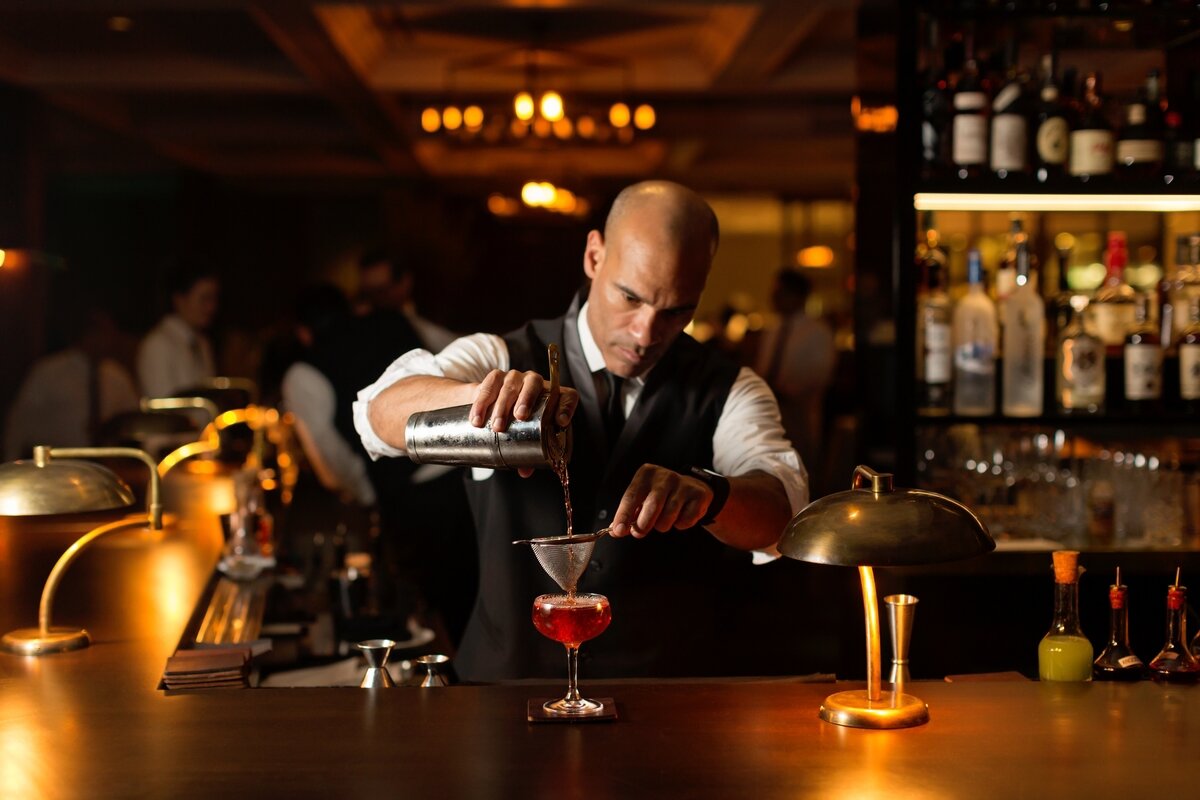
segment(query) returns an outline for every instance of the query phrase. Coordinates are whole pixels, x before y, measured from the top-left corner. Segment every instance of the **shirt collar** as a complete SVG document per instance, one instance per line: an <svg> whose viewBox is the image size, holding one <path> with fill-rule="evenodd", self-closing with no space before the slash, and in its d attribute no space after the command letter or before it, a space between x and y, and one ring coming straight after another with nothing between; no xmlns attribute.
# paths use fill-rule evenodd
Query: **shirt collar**
<svg viewBox="0 0 1200 800"><path fill-rule="evenodd" d="M162 323L165 329L169 331L174 335L182 338L190 343L194 339L198 338L197 334L178 314L170 313L164 317Z"/></svg>
<svg viewBox="0 0 1200 800"><path fill-rule="evenodd" d="M578 313L577 326L581 345L588 368L593 374L602 370L606 369L606 364L602 353L591 332L587 317L589 302L585 301ZM645 375L627 379L638 387L644 385Z"/></svg>

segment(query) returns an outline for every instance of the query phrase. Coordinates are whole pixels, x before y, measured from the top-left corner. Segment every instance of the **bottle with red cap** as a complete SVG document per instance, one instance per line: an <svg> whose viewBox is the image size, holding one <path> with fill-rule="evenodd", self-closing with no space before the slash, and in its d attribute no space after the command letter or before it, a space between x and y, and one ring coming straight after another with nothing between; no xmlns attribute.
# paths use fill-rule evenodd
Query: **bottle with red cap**
<svg viewBox="0 0 1200 800"><path fill-rule="evenodd" d="M1180 584L1180 572L1177 568L1175 583L1169 586L1167 593L1166 641L1162 649L1149 663L1150 677L1157 681L1177 683L1192 683L1200 679L1200 662L1189 649L1186 634L1186 587Z"/></svg>
<svg viewBox="0 0 1200 800"><path fill-rule="evenodd" d="M1127 587L1120 582L1120 569L1118 566L1115 584L1110 585L1109 593L1110 611L1110 629L1108 641L1104 648L1093 664L1093 676L1094 680L1119 681L1134 681L1142 679L1145 675L1145 665L1132 649L1129 643Z"/></svg>

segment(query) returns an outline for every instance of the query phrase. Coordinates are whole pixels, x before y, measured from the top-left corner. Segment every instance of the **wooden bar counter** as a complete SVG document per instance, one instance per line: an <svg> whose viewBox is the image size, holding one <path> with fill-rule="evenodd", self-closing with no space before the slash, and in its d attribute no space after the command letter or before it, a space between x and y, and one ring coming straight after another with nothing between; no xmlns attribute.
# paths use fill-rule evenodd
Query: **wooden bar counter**
<svg viewBox="0 0 1200 800"><path fill-rule="evenodd" d="M834 685L777 680L583 682L587 694L616 696L622 717L617 723L530 725L524 715L527 697L561 693L564 680L545 685L461 686L438 689L256 689L164 694L155 685L211 570L220 541L214 527L183 524L161 535L119 537L88 552L68 573L54 621L87 625L96 641L85 650L36 658L0 655L0 798L229 797L639 798L903 797L908 798L1194 796L1200 749L1200 688L1155 685L921 682L910 689L930 704L932 721L921 728L886 732L841 728L817 720L817 707ZM50 523L17 524L0 522L1 619L6 629L34 624L40 582L70 535L49 533ZM804 635L781 627L780 635Z"/></svg>

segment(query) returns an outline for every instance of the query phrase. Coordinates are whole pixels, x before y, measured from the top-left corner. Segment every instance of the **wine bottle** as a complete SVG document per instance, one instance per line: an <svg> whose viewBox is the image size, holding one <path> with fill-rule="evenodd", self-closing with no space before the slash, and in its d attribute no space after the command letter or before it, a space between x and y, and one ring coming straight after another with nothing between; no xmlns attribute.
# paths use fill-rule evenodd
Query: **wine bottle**
<svg viewBox="0 0 1200 800"><path fill-rule="evenodd" d="M921 259L926 288L918 297L916 342L917 352L917 411L925 415L946 415L950 410L951 366L951 303L945 287L946 258L944 250L939 246L937 232L930 221L926 234L927 238Z"/></svg>
<svg viewBox="0 0 1200 800"><path fill-rule="evenodd" d="M1159 99L1157 70L1151 70L1138 100L1125 107L1125 123L1121 129L1116 148L1116 167L1123 179L1147 179L1155 177L1161 173L1163 165L1163 137Z"/></svg>
<svg viewBox="0 0 1200 800"><path fill-rule="evenodd" d="M953 97L954 114L952 126L952 162L956 175L961 179L975 178L981 175L988 158L988 123L986 113L988 98L983 88L973 47L973 39L968 37L966 45L966 60Z"/></svg>
<svg viewBox="0 0 1200 800"><path fill-rule="evenodd" d="M1099 72L1086 75L1083 93L1079 103L1079 115L1070 137L1069 174L1083 181L1090 181L1110 175L1113 169L1114 149L1113 131L1106 115L1104 99L1101 94Z"/></svg>
<svg viewBox="0 0 1200 800"><path fill-rule="evenodd" d="M1024 174L1029 168L1028 122L1029 110L1027 106L1025 88L1027 76L1020 72L1016 54L1016 38L1010 38L1005 48L1006 75L1004 87L996 94L992 104L993 115L991 121L991 151L990 166L993 173L1002 180Z"/></svg>
<svg viewBox="0 0 1200 800"><path fill-rule="evenodd" d="M1047 53L1042 59L1043 80L1034 118L1035 130L1033 154L1034 174L1037 181L1044 183L1062 176L1067 159L1070 131L1059 89L1055 81L1053 56Z"/></svg>

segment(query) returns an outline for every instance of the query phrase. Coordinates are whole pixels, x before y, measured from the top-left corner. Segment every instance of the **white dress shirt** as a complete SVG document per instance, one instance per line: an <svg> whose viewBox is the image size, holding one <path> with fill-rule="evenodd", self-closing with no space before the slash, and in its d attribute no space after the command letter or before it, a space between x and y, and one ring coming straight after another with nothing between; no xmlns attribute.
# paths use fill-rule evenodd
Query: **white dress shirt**
<svg viewBox="0 0 1200 800"><path fill-rule="evenodd" d="M360 505L369 506L376 502L376 493L368 476L365 462L335 427L336 391L324 374L308 363L296 362L286 372L281 383L282 405L295 415L297 434L311 467L322 485L331 491L351 495Z"/></svg>
<svg viewBox="0 0 1200 800"><path fill-rule="evenodd" d="M21 385L7 418L4 452L5 461L30 457L34 445L65 447L86 446L93 444L88 430L90 393L88 359L84 352L74 347L42 358L36 362ZM139 395L126 369L113 360L103 359L98 366L96 387L99 391L96 422L102 422L120 413L138 409Z"/></svg>
<svg viewBox="0 0 1200 800"><path fill-rule="evenodd" d="M212 348L207 338L193 329L176 314L167 314L144 338L140 346L137 359L138 377L144 397L164 397L173 395L181 390L197 387L215 376L215 365Z"/></svg>
<svg viewBox="0 0 1200 800"><path fill-rule="evenodd" d="M739 476L754 471L762 471L778 479L786 489L793 515L808 503L808 475L797 453L785 437L776 400L766 383L750 369L742 368L730 390L713 435L713 464L715 471L728 476ZM440 376L463 382L479 383L493 368L507 371L510 367L509 353L503 338L492 334L477 333L456 340L436 356L425 350L412 350L394 361L376 382L361 390L354 405L354 424L368 453L374 459L384 456L404 456L404 450L385 443L373 430L368 417L369 403L381 392L403 378L418 375ZM604 360L587 323L587 303L579 311L578 324L580 342L589 368L594 372L605 368ZM624 381L623 390L625 415L629 417L645 384L644 376ZM480 480L490 476L492 470L474 470L474 478Z"/></svg>

